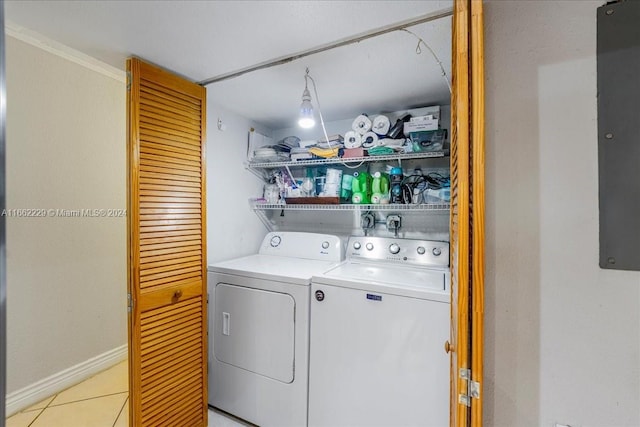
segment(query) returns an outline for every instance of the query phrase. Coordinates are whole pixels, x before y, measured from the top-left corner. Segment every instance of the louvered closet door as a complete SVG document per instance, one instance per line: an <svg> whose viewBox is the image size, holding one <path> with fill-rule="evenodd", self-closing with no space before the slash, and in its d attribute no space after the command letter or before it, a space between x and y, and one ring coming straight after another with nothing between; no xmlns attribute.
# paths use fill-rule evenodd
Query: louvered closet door
<svg viewBox="0 0 640 427"><path fill-rule="evenodd" d="M204 88L137 59L130 59L128 63L129 189L129 289L133 302L129 320L130 416L132 426L207 426L206 287L204 143L206 105Z"/></svg>
<svg viewBox="0 0 640 427"><path fill-rule="evenodd" d="M452 302L451 323L451 426L482 426L483 330L484 270L484 86L483 41L483 23L482 0L455 0L452 21L453 58L451 165L451 209L450 240ZM460 369L471 371L471 379L480 385L479 395L472 397L466 403L465 398L468 394L468 381L460 376Z"/></svg>

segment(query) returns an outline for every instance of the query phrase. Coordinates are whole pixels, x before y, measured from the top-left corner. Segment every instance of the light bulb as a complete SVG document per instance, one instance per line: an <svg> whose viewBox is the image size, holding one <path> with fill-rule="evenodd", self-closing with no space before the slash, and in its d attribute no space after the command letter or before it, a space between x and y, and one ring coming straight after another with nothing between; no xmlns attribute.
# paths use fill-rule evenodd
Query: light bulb
<svg viewBox="0 0 640 427"><path fill-rule="evenodd" d="M306 129L311 128L315 126L315 121L313 117L301 117L298 122L298 124L301 128L305 128Z"/></svg>
<svg viewBox="0 0 640 427"><path fill-rule="evenodd" d="M305 87L302 97L302 103L300 109L300 115L298 125L303 128L311 128L315 126L315 121L314 116L313 107L311 103L311 97L308 89L305 84Z"/></svg>

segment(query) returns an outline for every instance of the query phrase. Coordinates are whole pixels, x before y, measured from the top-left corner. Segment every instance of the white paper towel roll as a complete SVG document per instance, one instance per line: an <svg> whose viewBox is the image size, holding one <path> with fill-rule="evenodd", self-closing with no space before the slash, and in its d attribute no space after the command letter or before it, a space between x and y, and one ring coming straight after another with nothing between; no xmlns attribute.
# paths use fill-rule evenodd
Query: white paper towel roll
<svg viewBox="0 0 640 427"><path fill-rule="evenodd" d="M372 123L370 119L365 115L359 115L354 121L352 125L352 129L362 135L371 130Z"/></svg>
<svg viewBox="0 0 640 427"><path fill-rule="evenodd" d="M345 148L358 148L362 146L362 136L358 133L355 131L349 131L345 133L344 140L344 144Z"/></svg>
<svg viewBox="0 0 640 427"><path fill-rule="evenodd" d="M404 138L402 139L397 139L383 138L378 140L378 142L380 146L384 146L392 148L398 148L404 145L406 140Z"/></svg>
<svg viewBox="0 0 640 427"><path fill-rule="evenodd" d="M370 131L366 133L365 133L362 138L362 143L363 147L368 148L370 148L378 145L378 135L374 132Z"/></svg>
<svg viewBox="0 0 640 427"><path fill-rule="evenodd" d="M388 117L383 115L379 115L374 118L372 125L372 129L377 135L381 136L385 136L389 132L390 126L390 121Z"/></svg>

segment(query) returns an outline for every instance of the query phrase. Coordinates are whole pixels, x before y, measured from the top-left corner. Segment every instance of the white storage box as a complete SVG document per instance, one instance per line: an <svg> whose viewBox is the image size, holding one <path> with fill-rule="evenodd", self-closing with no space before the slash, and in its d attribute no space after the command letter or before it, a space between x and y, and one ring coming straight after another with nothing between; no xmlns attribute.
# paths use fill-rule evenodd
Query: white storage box
<svg viewBox="0 0 640 427"><path fill-rule="evenodd" d="M426 131L437 130L439 125L439 119L432 116L424 116L417 119L420 119L415 121L413 117L409 122L404 123L404 132L405 136L412 132Z"/></svg>

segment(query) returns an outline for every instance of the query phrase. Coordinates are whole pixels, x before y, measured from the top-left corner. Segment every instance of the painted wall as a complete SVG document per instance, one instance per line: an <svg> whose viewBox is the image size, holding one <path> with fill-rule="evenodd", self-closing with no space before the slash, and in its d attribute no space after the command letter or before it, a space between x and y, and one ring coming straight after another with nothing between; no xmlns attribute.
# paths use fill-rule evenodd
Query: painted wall
<svg viewBox="0 0 640 427"><path fill-rule="evenodd" d="M251 127L270 137L272 131L221 106L209 96L207 102L207 143L206 147L207 175L207 258L209 264L250 254L256 252L267 230L254 212L250 209L249 197L262 197L263 184L260 179L244 167L247 151L248 134ZM222 120L225 130L218 129L218 119Z"/></svg>
<svg viewBox="0 0 640 427"><path fill-rule="evenodd" d="M487 238L485 374L484 390L485 426L552 426L556 422L573 426L640 426L640 272L604 271L598 267L598 199L596 77L596 8L606 2L570 1L495 1L486 2L486 43L487 197L486 234Z"/></svg>
<svg viewBox="0 0 640 427"><path fill-rule="evenodd" d="M126 217L60 217L48 210L105 209L126 209L126 158L125 87L122 83L8 36L6 57L7 75L7 206L16 209L44 209L47 217L7 217L8 344L7 365L7 392L12 392L126 343Z"/></svg>

